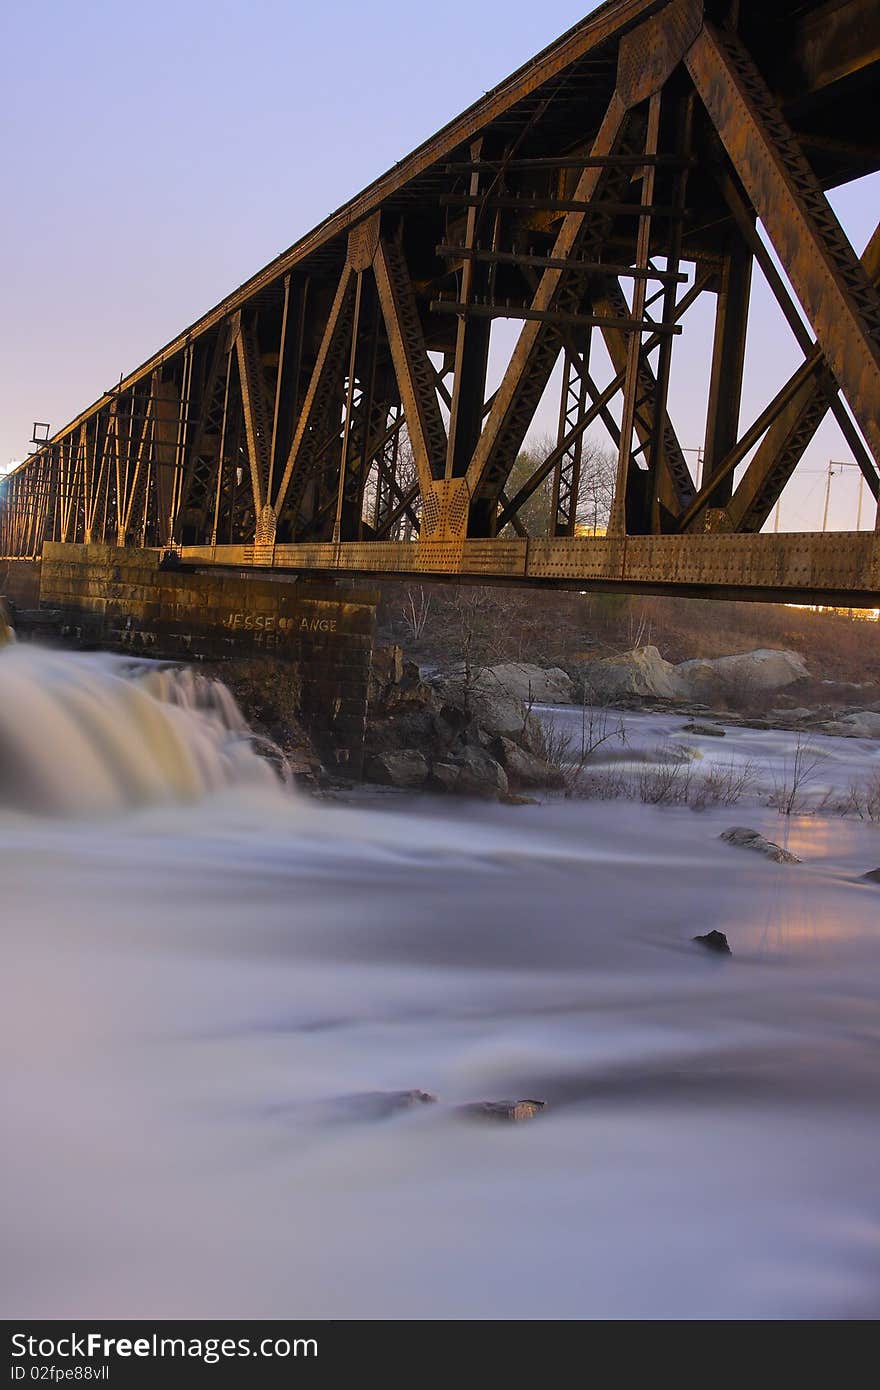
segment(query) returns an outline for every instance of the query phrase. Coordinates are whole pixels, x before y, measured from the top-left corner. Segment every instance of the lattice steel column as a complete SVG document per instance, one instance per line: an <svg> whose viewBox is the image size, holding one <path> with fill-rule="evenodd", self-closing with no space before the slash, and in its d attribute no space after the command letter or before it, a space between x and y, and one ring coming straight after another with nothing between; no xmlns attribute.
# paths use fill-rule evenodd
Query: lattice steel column
<svg viewBox="0 0 880 1390"><path fill-rule="evenodd" d="M588 336L585 349L580 359L576 359L569 349L564 350L563 373L557 440L557 447L563 450L554 470L552 492L551 533L556 536L573 536L575 532L583 446L583 432L574 432L586 409L588 400L587 375L589 364L590 336Z"/></svg>

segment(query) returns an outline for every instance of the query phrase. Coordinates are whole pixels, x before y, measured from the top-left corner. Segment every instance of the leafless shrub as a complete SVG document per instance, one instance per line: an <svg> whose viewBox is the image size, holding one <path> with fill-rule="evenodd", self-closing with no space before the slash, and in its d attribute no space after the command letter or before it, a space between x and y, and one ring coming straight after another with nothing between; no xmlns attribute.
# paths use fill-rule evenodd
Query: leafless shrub
<svg viewBox="0 0 880 1390"><path fill-rule="evenodd" d="M604 769L600 771L583 767L579 773L571 789L567 794L578 799L589 800L599 800L634 799L635 791L632 779L621 769Z"/></svg>
<svg viewBox="0 0 880 1390"><path fill-rule="evenodd" d="M875 822L880 821L880 773L872 773L859 790L859 795L857 803L857 813L861 818Z"/></svg>
<svg viewBox="0 0 880 1390"><path fill-rule="evenodd" d="M756 771L752 761L738 764L732 761L728 764L717 764L702 775L694 779L690 791L689 805L695 810L702 810L714 806L730 806L735 804L755 785Z"/></svg>
<svg viewBox="0 0 880 1390"><path fill-rule="evenodd" d="M572 762L572 736L561 724L554 723L536 725L532 743L533 751L546 762L556 769L561 770Z"/></svg>
<svg viewBox="0 0 880 1390"><path fill-rule="evenodd" d="M824 796L815 809L819 812L825 812L842 816L855 816L862 820L874 823L880 821L880 773L873 773L864 782L851 784L845 796L836 798L830 791Z"/></svg>
<svg viewBox="0 0 880 1390"><path fill-rule="evenodd" d="M626 744L626 727L621 717L613 717L605 707L587 702L586 695L582 705L579 738L555 722L539 725L533 740L534 751L562 776L566 796L581 796L585 785L593 780L596 774L587 772L589 765L598 749L613 739ZM531 717L532 701L527 705L527 723ZM616 795L626 794L621 788ZM600 774L596 780L604 780Z"/></svg>
<svg viewBox="0 0 880 1390"><path fill-rule="evenodd" d="M804 808L803 794L805 790L814 779L825 756L812 742L799 734L793 752L784 756L781 769L774 777L774 790L770 802L782 815L799 814Z"/></svg>
<svg viewBox="0 0 880 1390"><path fill-rule="evenodd" d="M432 594L422 585L407 588L401 605L400 614L407 636L412 642L417 642L422 638L430 616L432 607Z"/></svg>
<svg viewBox="0 0 880 1390"><path fill-rule="evenodd" d="M670 744L657 750L655 761L636 775L635 782L639 798L644 804L657 805L677 805L688 804L694 769L691 760L682 757L678 749Z"/></svg>

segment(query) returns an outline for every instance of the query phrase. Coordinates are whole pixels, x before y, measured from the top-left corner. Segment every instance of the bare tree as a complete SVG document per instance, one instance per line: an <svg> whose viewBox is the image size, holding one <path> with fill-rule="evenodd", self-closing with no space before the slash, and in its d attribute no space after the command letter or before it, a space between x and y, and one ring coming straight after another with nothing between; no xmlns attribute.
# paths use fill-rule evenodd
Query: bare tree
<svg viewBox="0 0 880 1390"><path fill-rule="evenodd" d="M784 756L779 774L774 777L774 790L772 801L781 815L798 814L803 808L803 790L814 779L825 756L813 743L799 734L793 752Z"/></svg>
<svg viewBox="0 0 880 1390"><path fill-rule="evenodd" d="M576 507L576 524L586 534L602 534L607 526L612 506L616 473L616 459L612 451L588 436L583 443ZM518 516L532 536L546 536L552 533L553 518L552 513L553 475L551 470L519 510ZM555 440L546 435L522 450L511 471L505 491L511 501L555 449Z"/></svg>
<svg viewBox="0 0 880 1390"><path fill-rule="evenodd" d="M408 638L414 642L418 642L424 633L431 613L433 596L422 584L407 587L400 610L400 614Z"/></svg>

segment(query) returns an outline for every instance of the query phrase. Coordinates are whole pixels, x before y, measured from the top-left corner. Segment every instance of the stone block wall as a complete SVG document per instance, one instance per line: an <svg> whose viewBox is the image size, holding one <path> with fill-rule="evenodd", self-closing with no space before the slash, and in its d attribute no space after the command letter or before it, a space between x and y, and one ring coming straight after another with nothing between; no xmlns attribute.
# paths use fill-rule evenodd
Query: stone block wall
<svg viewBox="0 0 880 1390"><path fill-rule="evenodd" d="M0 595L9 600L16 609L36 609L39 603L40 585L40 560L13 560L8 561L0 560Z"/></svg>
<svg viewBox="0 0 880 1390"><path fill-rule="evenodd" d="M225 573L161 567L159 552L98 545L82 546L47 544L43 552L40 592L40 607L60 610L64 635L79 642L148 657L188 660L220 660L247 655L264 655L290 662L301 683L301 715L326 766L344 775L360 777L377 598L376 593L344 587L339 581L317 582L291 577L253 577L251 573Z"/></svg>

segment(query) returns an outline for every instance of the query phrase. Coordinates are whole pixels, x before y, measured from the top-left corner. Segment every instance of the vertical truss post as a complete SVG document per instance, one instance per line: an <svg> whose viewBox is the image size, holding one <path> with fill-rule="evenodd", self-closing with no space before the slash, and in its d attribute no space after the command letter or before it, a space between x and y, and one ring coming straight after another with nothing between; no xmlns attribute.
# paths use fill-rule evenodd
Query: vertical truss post
<svg viewBox="0 0 880 1390"><path fill-rule="evenodd" d="M394 501L397 466L400 438L400 429L396 428L386 441L379 454L377 461L377 473L373 515L373 527L376 532L383 530L389 521ZM398 422L401 418L399 407L394 407Z"/></svg>
<svg viewBox="0 0 880 1390"><path fill-rule="evenodd" d="M591 333L587 330L585 348L579 360L569 346L564 349L563 372L557 435L557 448L562 451L553 472L551 515L551 534L558 537L573 536L575 532L583 445L583 431L572 432L587 408L588 391L587 386Z"/></svg>
<svg viewBox="0 0 880 1390"><path fill-rule="evenodd" d="M160 523L166 523L165 535L159 537L161 543L173 544L183 495L186 452L189 430L191 404L194 346L190 341L184 351L178 413L178 423L174 454L174 461L169 509L167 517L160 516Z"/></svg>
<svg viewBox="0 0 880 1390"><path fill-rule="evenodd" d="M290 294L290 273L284 276L284 294L277 369L272 428L269 452L268 475L266 494L267 501L271 502L273 495L275 461L282 393L282 383L285 354Z"/></svg>
<svg viewBox="0 0 880 1390"><path fill-rule="evenodd" d="M225 381L220 434L217 461L217 475L213 522L211 537L211 546L217 545L223 474L225 459L225 451L231 371L233 354L231 349L227 354Z"/></svg>
<svg viewBox="0 0 880 1390"><path fill-rule="evenodd" d="M481 430L491 327L491 320L470 317L463 313L458 317L457 324L445 470L447 480L465 473ZM460 300L465 305L470 304L478 275L478 263L473 256L464 256ZM474 251L479 212L475 203L467 209L464 247L469 251ZM480 192L480 174L478 168L471 172L469 194L474 197ZM478 162L484 143L482 137L471 144L470 151L471 159Z"/></svg>
<svg viewBox="0 0 880 1390"><path fill-rule="evenodd" d="M336 504L336 510L333 528L333 542L339 544L341 537L341 528L350 433L352 422L356 373L356 362L362 295L363 271L359 268L356 273L354 306L351 331L351 341L342 444L339 465L339 475Z"/></svg>
<svg viewBox="0 0 880 1390"><path fill-rule="evenodd" d="M672 362L673 340L669 334L661 338L657 359L656 380L653 395L652 430L647 455L649 470L653 483L651 506L651 527L655 534L667 529L664 523L671 513L677 516L694 495L695 489L684 455L668 414L668 397ZM688 173L686 158L691 154L695 95L692 90L680 101L677 115L676 152L683 157L681 166L674 173L665 271L678 274L680 266ZM661 296L661 318L666 323L672 322L676 311L677 283L671 279L664 282ZM650 370L646 350L644 354L645 369Z"/></svg>
<svg viewBox="0 0 880 1390"><path fill-rule="evenodd" d="M628 528L628 515L631 510L643 510L642 499L633 497L630 486L633 463L633 440L639 395L642 348L641 331L633 328L628 339L626 372L616 486L609 528L610 533L625 534ZM645 154L652 157L657 153L660 121L661 95L659 90L649 98L648 119L645 140ZM643 211L639 217L636 256L636 268L647 270L650 258L652 220L650 211ZM632 317L637 320L644 320L647 280L641 276L634 281L632 310ZM651 162L643 170L641 205L649 210L654 198L655 165ZM644 525L643 515L639 521Z"/></svg>
<svg viewBox="0 0 880 1390"><path fill-rule="evenodd" d="M737 236L725 254L718 286L713 350L704 452L703 483L708 482L738 438L753 257L747 247ZM709 503L710 507L724 507L732 495L733 476L730 472L713 492Z"/></svg>

